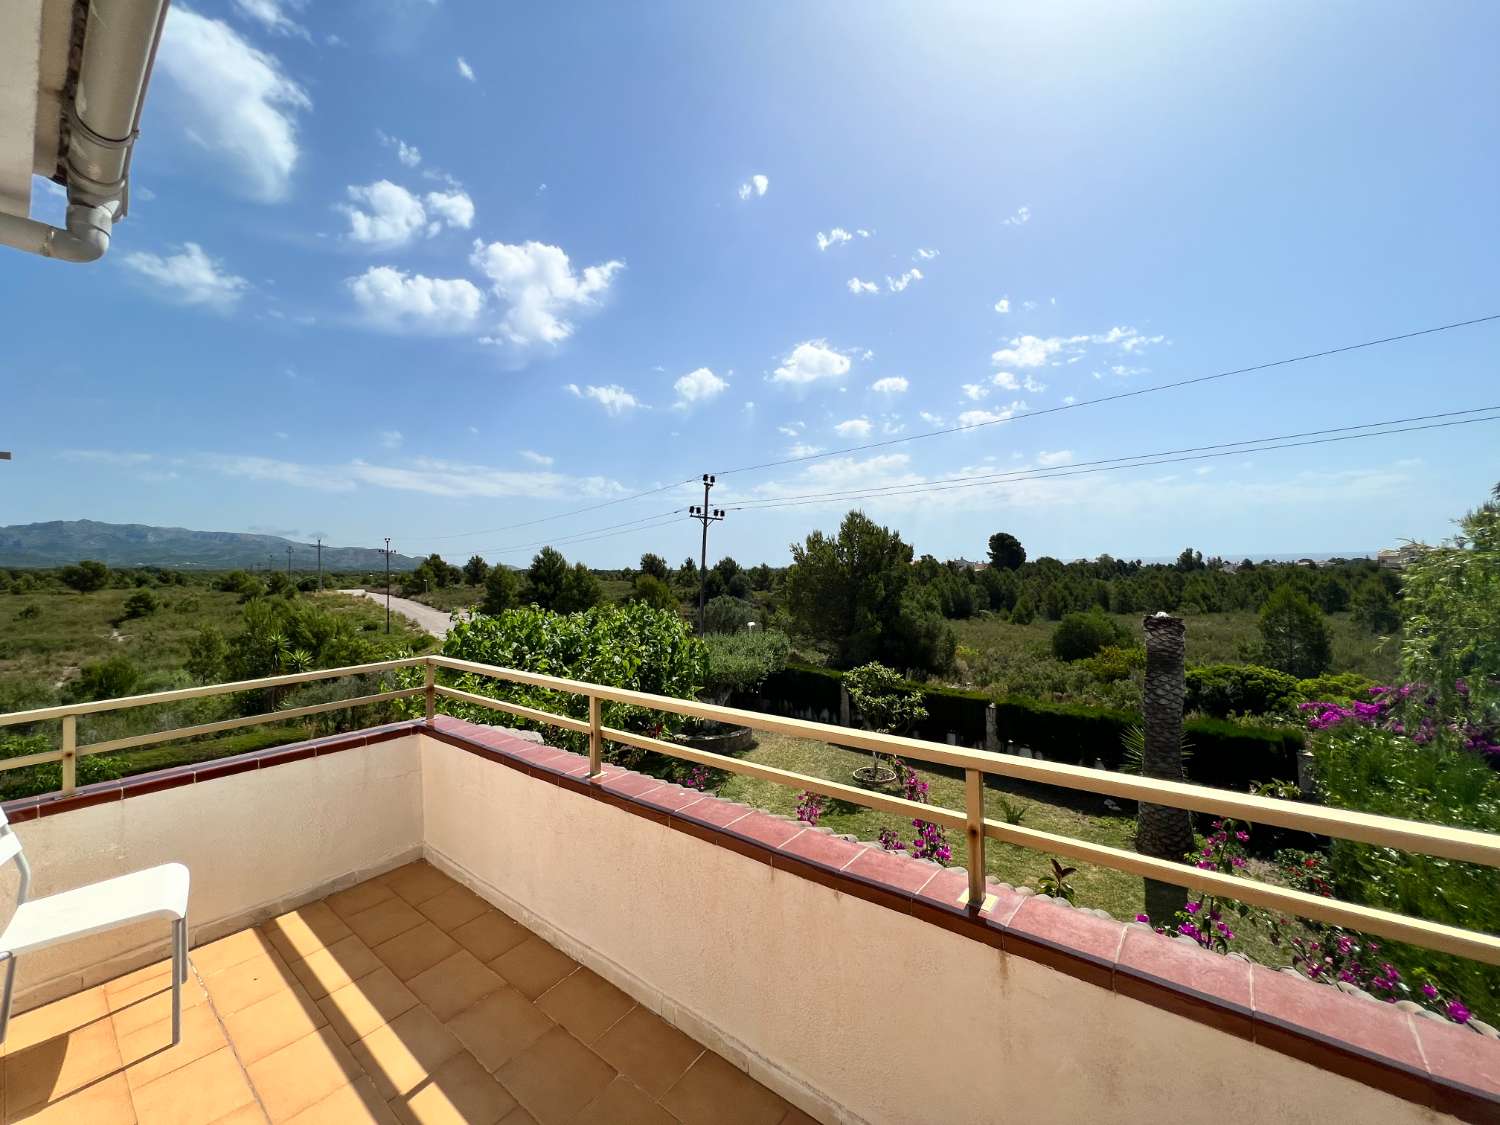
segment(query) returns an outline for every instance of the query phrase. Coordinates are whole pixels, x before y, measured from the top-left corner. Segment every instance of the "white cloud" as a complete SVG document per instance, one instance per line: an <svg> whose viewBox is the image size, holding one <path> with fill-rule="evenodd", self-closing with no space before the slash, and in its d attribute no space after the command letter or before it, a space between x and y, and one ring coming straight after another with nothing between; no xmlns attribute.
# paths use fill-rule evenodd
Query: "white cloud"
<svg viewBox="0 0 1500 1125"><path fill-rule="evenodd" d="M644 406L633 394L617 384L602 386L587 385L581 388L576 384L565 384L565 389L576 397L592 399L601 405L608 414L616 416Z"/></svg>
<svg viewBox="0 0 1500 1125"><path fill-rule="evenodd" d="M310 40L308 29L288 16L279 0L234 0L234 6L242 16L254 21L273 34L300 38ZM301 7L294 2L293 6Z"/></svg>
<svg viewBox="0 0 1500 1125"><path fill-rule="evenodd" d="M821 231L817 233L816 240L820 251L825 251L831 246L850 241L853 237L850 232L840 227L835 227L826 235Z"/></svg>
<svg viewBox="0 0 1500 1125"><path fill-rule="evenodd" d="M520 456L533 463L543 466L551 466L554 462L554 457L527 449L523 449L519 451Z"/></svg>
<svg viewBox="0 0 1500 1125"><path fill-rule="evenodd" d="M912 268L897 278L886 277L888 289L892 292L903 292L912 282L924 279L920 269Z"/></svg>
<svg viewBox="0 0 1500 1125"><path fill-rule="evenodd" d="M1010 311L1010 301L1008 297L1002 297L994 304L994 310L998 313L1007 315Z"/></svg>
<svg viewBox="0 0 1500 1125"><path fill-rule="evenodd" d="M69 449L61 452L61 457L65 460L74 462L104 464L116 467L132 468L151 463L157 460L156 455L150 453L88 449Z"/></svg>
<svg viewBox="0 0 1500 1125"><path fill-rule="evenodd" d="M944 421L943 416L927 411L920 411L919 416L923 421L930 425L937 426L941 426Z"/></svg>
<svg viewBox="0 0 1500 1125"><path fill-rule="evenodd" d="M472 200L461 190L428 193L424 201L406 189L387 180L381 180L368 185L350 185L346 190L352 203L337 206L350 223L347 239L373 249L390 249L404 246L420 235L432 236L444 227L468 229L475 215Z"/></svg>
<svg viewBox="0 0 1500 1125"><path fill-rule="evenodd" d="M861 417L847 420L837 423L833 429L842 437L866 437L871 433L872 425L868 419Z"/></svg>
<svg viewBox="0 0 1500 1125"><path fill-rule="evenodd" d="M897 376L888 376L877 380L871 385L871 389L877 393L886 394L894 394L907 392L910 383L905 377Z"/></svg>
<svg viewBox="0 0 1500 1125"><path fill-rule="evenodd" d="M499 341L522 348L562 342L574 332L569 316L596 305L625 263L615 260L587 267L575 274L567 254L559 247L533 241L517 245L495 242L487 245L476 239L471 257L472 264L489 278L494 294L510 305L498 327Z"/></svg>
<svg viewBox="0 0 1500 1125"><path fill-rule="evenodd" d="M194 457L195 463L228 476L333 492L350 492L362 486L456 498L499 498L510 497L551 498L579 494L591 497L613 497L627 493L618 481L596 476L578 478L547 471L508 471L487 466L418 458L401 465L376 465L358 459L342 464L314 465L261 457L207 454Z"/></svg>
<svg viewBox="0 0 1500 1125"><path fill-rule="evenodd" d="M917 248L915 258L922 260L930 260L939 256L940 251L936 249L931 249Z"/></svg>
<svg viewBox="0 0 1500 1125"><path fill-rule="evenodd" d="M978 409L966 411L959 415L957 422L960 427L966 428L1005 420L1013 416L1020 410L1025 409L1025 402L1013 402L1007 407L994 410Z"/></svg>
<svg viewBox="0 0 1500 1125"><path fill-rule="evenodd" d="M420 150L415 145L410 145L398 138L377 130L377 134L382 144L387 147L394 148L399 162L405 167L414 168L421 164L422 158Z"/></svg>
<svg viewBox="0 0 1500 1125"><path fill-rule="evenodd" d="M170 8L155 65L180 95L184 136L223 160L225 177L238 191L262 203L284 200L300 153L294 116L312 105L303 88L284 74L276 57L252 47L226 24L175 5Z"/></svg>
<svg viewBox="0 0 1500 1125"><path fill-rule="evenodd" d="M228 272L220 263L206 254L197 243L184 243L179 253L164 256L143 252L127 253L121 259L125 267L154 283L168 299L191 305L202 305L226 311L234 305L250 284L245 279Z"/></svg>
<svg viewBox="0 0 1500 1125"><path fill-rule="evenodd" d="M1010 339L1008 346L992 353L992 361L999 367L1037 367L1055 361L1055 357L1071 354L1083 350L1082 346L1090 340L1089 336L1055 337L1041 338L1032 335L1024 335Z"/></svg>
<svg viewBox="0 0 1500 1125"><path fill-rule="evenodd" d="M795 442L787 448L786 456L794 458L810 457L822 453L822 447L801 442Z"/></svg>
<svg viewBox="0 0 1500 1125"><path fill-rule="evenodd" d="M765 174L756 174L751 176L748 182L741 184L738 190L738 197L742 200L748 200L752 195L763 196L768 192L769 180Z"/></svg>
<svg viewBox="0 0 1500 1125"><path fill-rule="evenodd" d="M989 395L989 390L981 384L969 383L962 385L962 390L966 398L972 401L977 401L981 400Z"/></svg>
<svg viewBox="0 0 1500 1125"><path fill-rule="evenodd" d="M797 344L776 369L771 378L773 382L799 384L808 384L827 379L836 379L848 374L852 363L848 357L828 347L825 340L814 340Z"/></svg>
<svg viewBox="0 0 1500 1125"><path fill-rule="evenodd" d="M462 56L457 58L457 70L461 77L471 82L476 80L475 72Z"/></svg>
<svg viewBox="0 0 1500 1125"><path fill-rule="evenodd" d="M1049 467L1070 464L1074 458L1073 452L1068 450L1060 450L1051 452L1045 451L1038 453L1036 460L1040 466Z"/></svg>
<svg viewBox="0 0 1500 1125"><path fill-rule="evenodd" d="M398 430L389 430L378 433L378 440L381 447L390 450L398 449L404 442L404 435Z"/></svg>
<svg viewBox="0 0 1500 1125"><path fill-rule="evenodd" d="M992 381L994 385L1006 390L1014 391L1023 389L1032 393L1040 393L1046 390L1046 385L1039 382L1030 373L1021 378L1011 372L1001 371L994 375Z"/></svg>
<svg viewBox="0 0 1500 1125"><path fill-rule="evenodd" d="M777 426L779 432L789 437L795 438L800 435L804 427L804 423L799 421Z"/></svg>
<svg viewBox="0 0 1500 1125"><path fill-rule="evenodd" d="M425 202L428 212L435 217L435 221L456 229L470 229L474 218L475 210L472 200L467 193L461 190L456 190L449 192L429 192L425 197Z"/></svg>
<svg viewBox="0 0 1500 1125"><path fill-rule="evenodd" d="M878 286L875 282L863 281L856 277L851 277L846 284L850 292L856 294L872 294L878 292Z"/></svg>
<svg viewBox="0 0 1500 1125"><path fill-rule="evenodd" d="M1027 223L1031 216L1030 207L1023 205L1018 208L1011 216L1003 220L1003 225L1019 226Z"/></svg>
<svg viewBox="0 0 1500 1125"><path fill-rule="evenodd" d="M677 407L686 408L697 403L711 400L727 389L729 385L726 381L707 368L699 368L680 377L674 384L674 389L678 397ZM752 408L754 404L746 404Z"/></svg>
<svg viewBox="0 0 1500 1125"><path fill-rule="evenodd" d="M1090 337L1095 344L1116 345L1128 353L1137 354L1149 347L1161 343L1166 339L1164 335L1146 336L1133 327L1116 327L1111 328L1108 332Z"/></svg>
<svg viewBox="0 0 1500 1125"><path fill-rule="evenodd" d="M346 281L356 302L372 325L386 330L441 334L466 331L474 326L485 302L484 294L468 279L431 278L420 274L409 275L390 266L378 266Z"/></svg>
<svg viewBox="0 0 1500 1125"><path fill-rule="evenodd" d="M262 482L277 483L323 491L340 492L352 491L356 483L342 472L331 472L324 466L305 465L257 456L209 455L201 459L207 467L225 475Z"/></svg>

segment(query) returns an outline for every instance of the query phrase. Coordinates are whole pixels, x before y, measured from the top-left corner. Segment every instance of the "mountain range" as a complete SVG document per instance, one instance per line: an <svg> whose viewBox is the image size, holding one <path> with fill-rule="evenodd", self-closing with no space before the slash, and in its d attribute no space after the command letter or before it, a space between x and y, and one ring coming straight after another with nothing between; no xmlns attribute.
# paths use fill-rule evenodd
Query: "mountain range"
<svg viewBox="0 0 1500 1125"><path fill-rule="evenodd" d="M88 520L44 522L0 527L0 567L53 567L93 558L116 568L141 565L204 570L287 566L288 547L293 568L304 571L317 567L318 556L316 546L275 535L194 530L136 524L117 524ZM385 553L380 548L322 546L322 566L325 571L377 571L385 568ZM390 561L391 570L412 570L423 560L394 553Z"/></svg>

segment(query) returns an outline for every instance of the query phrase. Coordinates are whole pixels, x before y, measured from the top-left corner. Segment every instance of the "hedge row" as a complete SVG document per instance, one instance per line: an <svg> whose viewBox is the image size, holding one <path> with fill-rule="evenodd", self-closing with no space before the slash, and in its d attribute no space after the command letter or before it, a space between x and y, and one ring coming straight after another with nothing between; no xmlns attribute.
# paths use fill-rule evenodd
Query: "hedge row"
<svg viewBox="0 0 1500 1125"><path fill-rule="evenodd" d="M978 747L984 744L986 706L995 703L997 737L1012 744L1028 747L1048 760L1119 770L1123 760L1122 736L1127 728L1142 721L1138 713L1022 698L994 698L985 694L937 686L912 684L923 695L928 717L913 730L913 736L943 743L952 733L959 744ZM1266 728L1219 719L1201 718L1186 722L1186 735L1193 749L1186 768L1188 779L1203 785L1246 790L1252 781L1295 780L1303 737L1299 731ZM783 714L828 714L838 720L841 673L824 668L793 664L769 678L755 698L744 703L754 709Z"/></svg>

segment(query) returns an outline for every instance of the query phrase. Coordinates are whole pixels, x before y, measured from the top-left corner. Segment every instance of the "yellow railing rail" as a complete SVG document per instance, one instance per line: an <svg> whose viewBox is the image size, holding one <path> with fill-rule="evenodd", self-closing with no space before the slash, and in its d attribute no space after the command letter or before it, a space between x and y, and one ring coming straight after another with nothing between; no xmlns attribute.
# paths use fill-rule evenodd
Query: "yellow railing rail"
<svg viewBox="0 0 1500 1125"><path fill-rule="evenodd" d="M985 896L985 842L992 839L1150 878L1500 966L1500 937L1358 905L986 818L983 803L984 777L991 775L1176 807L1487 866L1500 868L1500 835L1037 760L658 695L433 655L0 715L0 727L62 719L61 749L0 761L0 772L51 761L63 762L63 792L73 789L75 756L113 751L351 707L423 695L427 722L434 722L438 699L449 699L588 736L589 780L601 779L605 742L629 746L908 817L919 818L966 834L968 887L964 900L975 910ZM602 702L619 703L880 753L964 771L966 804L962 811L915 802L883 792L801 774L602 725ZM418 666L424 669L423 685L77 746L76 721L83 715ZM587 699L587 721L439 683L440 670L541 688Z"/></svg>

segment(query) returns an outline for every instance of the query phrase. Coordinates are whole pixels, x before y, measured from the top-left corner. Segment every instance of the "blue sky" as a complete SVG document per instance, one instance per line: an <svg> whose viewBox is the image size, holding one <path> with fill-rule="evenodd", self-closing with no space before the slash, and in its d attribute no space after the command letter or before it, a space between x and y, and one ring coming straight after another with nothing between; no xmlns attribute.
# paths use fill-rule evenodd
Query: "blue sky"
<svg viewBox="0 0 1500 1125"><path fill-rule="evenodd" d="M687 487L532 526L510 527L707 473L964 424L965 432L723 477L714 505L1037 468L1494 404L1500 322L1060 414L1036 410L1499 311L1500 72L1492 64L1500 10L1486 4L813 4L496 5L473 0L173 4L134 160L132 207L105 262L89 267L0 255L6 328L0 444L17 455L0 473L0 523L81 518L287 534L521 563L546 539L594 565L623 565L650 548L676 561L698 550ZM1375 549L1408 537L1435 539L1500 476L1496 424L1057 479L1042 478L863 502L923 552L980 558L991 530L1013 530L1035 555L1161 557L1188 545L1231 555ZM790 542L841 517L848 501L732 512L712 533L711 554L784 564ZM56 215L61 202L38 181L36 212Z"/></svg>

